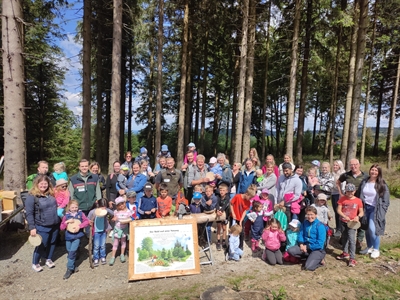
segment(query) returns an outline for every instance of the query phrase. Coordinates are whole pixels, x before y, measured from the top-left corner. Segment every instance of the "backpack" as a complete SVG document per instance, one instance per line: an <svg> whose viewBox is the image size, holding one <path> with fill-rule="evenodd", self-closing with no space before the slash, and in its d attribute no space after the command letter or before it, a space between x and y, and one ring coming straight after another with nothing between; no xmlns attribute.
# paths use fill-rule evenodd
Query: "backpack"
<svg viewBox="0 0 400 300"><path fill-rule="evenodd" d="M26 180L26 186L27 190L30 190L33 186L33 182L37 176L37 174L32 174L28 176Z"/></svg>

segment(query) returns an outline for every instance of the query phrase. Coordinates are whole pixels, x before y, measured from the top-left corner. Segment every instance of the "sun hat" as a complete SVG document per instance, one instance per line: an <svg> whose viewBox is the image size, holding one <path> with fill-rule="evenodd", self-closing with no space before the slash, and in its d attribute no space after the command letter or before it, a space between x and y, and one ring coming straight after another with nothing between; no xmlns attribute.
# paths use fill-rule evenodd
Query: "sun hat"
<svg viewBox="0 0 400 300"><path fill-rule="evenodd" d="M361 227L361 223L357 221L348 221L347 226L348 228L353 229L357 229Z"/></svg>
<svg viewBox="0 0 400 300"><path fill-rule="evenodd" d="M296 228L300 225L300 221L296 219L293 219L289 224L289 226L291 226L295 228Z"/></svg>
<svg viewBox="0 0 400 300"><path fill-rule="evenodd" d="M73 219L74 222L70 223L67 224L67 231L72 232L70 233L74 233L78 230L76 230L77 228L79 231L79 226L81 223L81 221L77 219Z"/></svg>
<svg viewBox="0 0 400 300"><path fill-rule="evenodd" d="M349 183L347 184L346 185L345 189L346 193L348 191L356 191L356 188L354 184L350 183Z"/></svg>
<svg viewBox="0 0 400 300"><path fill-rule="evenodd" d="M29 236L28 240L31 245L36 247L41 245L42 241L42 238L40 234L36 234L35 236Z"/></svg>
<svg viewBox="0 0 400 300"><path fill-rule="evenodd" d="M211 157L209 161L210 164L214 164L217 163L217 159L215 157Z"/></svg>
<svg viewBox="0 0 400 300"><path fill-rule="evenodd" d="M117 197L115 200L115 202L117 205L121 203L126 202L126 200L122 197Z"/></svg>
<svg viewBox="0 0 400 300"><path fill-rule="evenodd" d="M141 155L142 154L146 153L147 155L147 149L144 147L143 146L140 150Z"/></svg>
<svg viewBox="0 0 400 300"><path fill-rule="evenodd" d="M269 194L269 189L265 188L263 188L261 192L263 194Z"/></svg>
<svg viewBox="0 0 400 300"><path fill-rule="evenodd" d="M135 195L137 195L135 191L129 191L126 193L126 197L129 198L133 198L137 196Z"/></svg>
<svg viewBox="0 0 400 300"><path fill-rule="evenodd" d="M107 210L102 208L97 208L95 211L96 218L97 217L103 217L107 215Z"/></svg>
<svg viewBox="0 0 400 300"><path fill-rule="evenodd" d="M68 181L62 178L56 181L56 187L59 186L66 184L68 184Z"/></svg>
<svg viewBox="0 0 400 300"><path fill-rule="evenodd" d="M317 199L320 200L325 200L326 201L327 200L327 196L323 193L319 193L321 194L318 194Z"/></svg>
<svg viewBox="0 0 400 300"><path fill-rule="evenodd" d="M121 170L126 171L130 170L129 169L129 166L124 164L121 166Z"/></svg>
<svg viewBox="0 0 400 300"><path fill-rule="evenodd" d="M152 184L148 182L147 182L144 187L145 192L147 190L152 190L153 188Z"/></svg>
<svg viewBox="0 0 400 300"><path fill-rule="evenodd" d="M320 167L320 162L318 160L314 160L310 163L315 166Z"/></svg>
<svg viewBox="0 0 400 300"><path fill-rule="evenodd" d="M192 142L191 142L186 146L189 147L195 147L195 144Z"/></svg>
<svg viewBox="0 0 400 300"><path fill-rule="evenodd" d="M168 152L169 150L168 151L168 146L165 144L161 146L161 151L164 152Z"/></svg>

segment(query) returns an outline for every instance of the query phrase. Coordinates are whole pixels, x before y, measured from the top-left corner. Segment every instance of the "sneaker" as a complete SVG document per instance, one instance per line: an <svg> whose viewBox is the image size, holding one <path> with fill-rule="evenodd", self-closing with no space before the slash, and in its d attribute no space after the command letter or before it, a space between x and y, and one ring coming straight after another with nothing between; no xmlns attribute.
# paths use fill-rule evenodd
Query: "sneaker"
<svg viewBox="0 0 400 300"><path fill-rule="evenodd" d="M380 255L380 251L375 249L371 252L371 258L374 258L375 259L379 257Z"/></svg>
<svg viewBox="0 0 400 300"><path fill-rule="evenodd" d="M368 247L366 248L365 249L360 251L359 254L365 255L366 254L371 254L373 251L373 247L369 248Z"/></svg>
<svg viewBox="0 0 400 300"><path fill-rule="evenodd" d="M222 245L223 249L226 249L227 248L226 241L224 240L222 240Z"/></svg>
<svg viewBox="0 0 400 300"><path fill-rule="evenodd" d="M109 234L109 238L112 238L114 234L114 232L112 229Z"/></svg>
<svg viewBox="0 0 400 300"><path fill-rule="evenodd" d="M50 259L47 259L45 264L46 264L47 267L50 268L50 269L55 267L55 266L54 262Z"/></svg>
<svg viewBox="0 0 400 300"><path fill-rule="evenodd" d="M344 252L335 258L338 260L342 260L350 258L350 255L347 253Z"/></svg>
<svg viewBox="0 0 400 300"><path fill-rule="evenodd" d="M102 265L105 265L106 263L106 258L101 258L101 260L100 260Z"/></svg>
<svg viewBox="0 0 400 300"><path fill-rule="evenodd" d="M44 269L39 265L41 264L34 264L33 263L32 268L35 272L40 272Z"/></svg>
<svg viewBox="0 0 400 300"><path fill-rule="evenodd" d="M112 266L113 266L113 265L115 262L115 257L111 257L109 261L109 265Z"/></svg>
<svg viewBox="0 0 400 300"><path fill-rule="evenodd" d="M219 241L216 243L216 249L219 251L223 250L222 249L221 244Z"/></svg>
<svg viewBox="0 0 400 300"><path fill-rule="evenodd" d="M357 263L355 259L350 259L349 262L348 266L351 267L355 267Z"/></svg>
<svg viewBox="0 0 400 300"><path fill-rule="evenodd" d="M127 262L126 261L126 259L124 254L122 254L121 253L120 258L121 263Z"/></svg>
<svg viewBox="0 0 400 300"><path fill-rule="evenodd" d="M67 270L63 277L64 280L69 279L73 272L72 270L67 269Z"/></svg>
<svg viewBox="0 0 400 300"><path fill-rule="evenodd" d="M95 267L98 267L99 265L99 260L97 259L95 259L93 263L94 268Z"/></svg>
<svg viewBox="0 0 400 300"><path fill-rule="evenodd" d="M336 231L333 236L336 238L340 238L342 234L342 232L340 231Z"/></svg>

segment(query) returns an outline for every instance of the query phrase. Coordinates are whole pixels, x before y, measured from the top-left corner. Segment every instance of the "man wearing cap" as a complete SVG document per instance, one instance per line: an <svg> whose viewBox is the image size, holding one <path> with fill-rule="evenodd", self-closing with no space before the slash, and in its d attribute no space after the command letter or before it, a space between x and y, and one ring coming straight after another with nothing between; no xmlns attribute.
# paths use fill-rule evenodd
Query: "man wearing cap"
<svg viewBox="0 0 400 300"><path fill-rule="evenodd" d="M286 162L282 164L283 175L278 178L277 187L277 202L280 207L286 207L285 213L287 217L288 222L292 221L291 206L293 202L298 202L300 197L302 193L302 189L303 185L302 182L296 173L293 172L292 165ZM292 193L293 197L289 201L285 201L285 194L289 194Z"/></svg>
<svg viewBox="0 0 400 300"><path fill-rule="evenodd" d="M186 155L187 155L187 163L182 164L181 170L184 175L183 176L184 185L185 197L187 199L192 199L193 189L192 185L192 181L195 175L195 170L194 157L193 152L189 151Z"/></svg>
<svg viewBox="0 0 400 300"><path fill-rule="evenodd" d="M168 194L173 200L174 205L177 194L182 187L183 185L183 179L181 171L176 169L174 166L175 164L174 158L170 157L166 159L166 168L160 171L157 175L155 179L155 186L157 190L159 190L160 184L163 183L167 185L168 189Z"/></svg>
<svg viewBox="0 0 400 300"><path fill-rule="evenodd" d="M340 197L344 197L341 187L342 182L346 182L346 184L351 183L356 187L356 191L355 196L359 198L359 193L358 188L363 180L369 176L363 173L360 169L360 164L358 159L354 158L349 161L350 167L350 171L344 173L340 175L339 179L336 181L336 185L339 192ZM356 248L361 250L361 245L365 235L365 231L360 228L357 231L357 235ZM333 235L336 237L340 237L343 231L342 227Z"/></svg>
<svg viewBox="0 0 400 300"><path fill-rule="evenodd" d="M144 187L144 195L139 199L138 206L138 211L140 215L140 219L151 219L156 218L157 206L157 201L155 197L153 195L153 187L151 183L147 182Z"/></svg>

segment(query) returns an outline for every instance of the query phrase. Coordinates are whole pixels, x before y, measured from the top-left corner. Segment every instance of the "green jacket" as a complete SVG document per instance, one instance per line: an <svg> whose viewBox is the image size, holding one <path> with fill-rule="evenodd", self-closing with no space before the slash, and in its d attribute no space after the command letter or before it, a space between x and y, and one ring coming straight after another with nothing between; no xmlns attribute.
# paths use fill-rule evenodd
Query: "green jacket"
<svg viewBox="0 0 400 300"><path fill-rule="evenodd" d="M87 211L91 209L95 201L101 199L101 193L98 174L88 173L87 177L82 177L81 173L78 173L70 178L69 189L70 194L72 200L77 200L79 204L79 209L83 211Z"/></svg>

